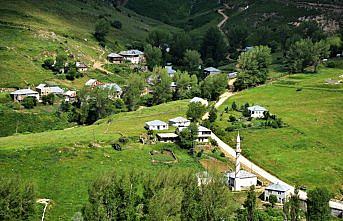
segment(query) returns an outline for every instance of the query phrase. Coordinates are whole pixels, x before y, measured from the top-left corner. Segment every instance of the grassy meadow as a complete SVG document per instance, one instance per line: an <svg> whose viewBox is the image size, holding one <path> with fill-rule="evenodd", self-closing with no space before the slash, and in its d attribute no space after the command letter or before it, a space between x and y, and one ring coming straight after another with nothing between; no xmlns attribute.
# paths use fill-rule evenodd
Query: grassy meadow
<svg viewBox="0 0 343 221"><path fill-rule="evenodd" d="M45 81L54 81L66 87L74 87L79 88L80 82L78 81L72 82L60 79L50 71L42 68L43 61L47 58L62 52L74 55L75 60L80 60L91 66L95 60L103 60L110 51L115 50L115 51L124 49L126 45L138 41L144 41L149 31L155 28L164 29L174 31L179 29L164 24L155 20L141 16L125 8L117 9L108 6L103 3L97 4L91 1L86 4L77 0L67 1L57 1L51 0L41 1L18 0L14 1L5 1L0 4L0 71L2 80L0 83L0 87L23 87L36 85ZM117 20L122 23L122 29L116 29L112 27L106 39L108 48L104 49L99 46L93 35L96 22L102 16L110 22ZM100 77L103 75L97 71L90 74Z"/></svg>
<svg viewBox="0 0 343 221"><path fill-rule="evenodd" d="M160 119L166 121L175 116L184 116L188 105L188 101L178 101L149 108L145 108L134 112L117 114L102 120L92 126L78 127L62 130L31 134L25 134L0 138L0 175L7 177L17 176L36 184L39 197L52 199L53 203L47 214L47 220L69 220L75 212L79 211L87 198L87 190L92 180L104 173L115 170L121 172L126 172L133 169L152 172L169 168L191 169L200 170L201 166L194 158L189 155L186 150L182 150L171 144L143 145L138 143L138 138L141 133L145 132L144 123L151 120ZM166 147L172 149L179 161L173 165L157 164L152 164L149 152L153 150L159 150ZM131 141L120 151L113 150L110 144L118 139L121 135L128 136ZM96 143L98 147L89 147L89 143Z"/></svg>
<svg viewBox="0 0 343 221"><path fill-rule="evenodd" d="M242 148L245 155L259 165L288 182L313 188L317 186L325 186L337 194L338 188L342 188L343 172L343 152L341 146L343 142L342 134L343 126L342 112L343 108L342 97L343 93L342 86L324 84L326 78L338 79L343 73L343 69L321 69L318 74L298 74L285 77L272 84L247 90L236 95L228 100L225 105L221 106L219 113L224 112L221 118L215 123L223 129L229 126L228 119L231 113L225 113L224 109L235 101L240 106L247 102L251 105L256 104L266 107L271 113L276 115L286 123L287 127L276 129L242 129L240 132L243 138ZM222 139L234 146L234 138L238 132L226 132Z"/></svg>

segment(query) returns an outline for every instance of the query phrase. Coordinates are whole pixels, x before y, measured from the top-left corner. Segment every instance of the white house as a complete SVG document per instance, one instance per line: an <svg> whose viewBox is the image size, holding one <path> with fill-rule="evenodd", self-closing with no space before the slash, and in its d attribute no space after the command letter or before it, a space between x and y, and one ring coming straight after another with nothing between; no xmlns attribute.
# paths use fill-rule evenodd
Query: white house
<svg viewBox="0 0 343 221"><path fill-rule="evenodd" d="M156 134L157 139L159 142L168 143L173 143L177 141L178 139L178 135L174 133L160 133Z"/></svg>
<svg viewBox="0 0 343 221"><path fill-rule="evenodd" d="M144 62L144 53L138 50L130 50L126 51L122 51L118 54L122 56L123 56L124 60L130 61L133 64L138 64Z"/></svg>
<svg viewBox="0 0 343 221"><path fill-rule="evenodd" d="M198 97L194 97L194 98L190 100L190 103L200 103L205 106L207 107L208 105L208 101L204 99Z"/></svg>
<svg viewBox="0 0 343 221"><path fill-rule="evenodd" d="M21 102L24 98L29 97L33 97L37 99L38 102L39 98L39 93L30 89L22 89L15 91L10 93L10 94L14 101Z"/></svg>
<svg viewBox="0 0 343 221"><path fill-rule="evenodd" d="M88 66L85 64L81 62L76 62L76 67L77 71L82 72L84 72L88 70Z"/></svg>
<svg viewBox="0 0 343 221"><path fill-rule="evenodd" d="M176 72L176 69L175 71L171 65L167 65L166 67L165 65L165 69L166 69L169 76L172 77L173 77Z"/></svg>
<svg viewBox="0 0 343 221"><path fill-rule="evenodd" d="M58 95L62 95L64 92L65 91L61 88L57 86L46 86L46 84L39 84L36 88L37 92L41 95L39 96L45 96L52 93L53 94Z"/></svg>
<svg viewBox="0 0 343 221"><path fill-rule="evenodd" d="M278 183L275 183L271 184L267 187L266 188L264 192L264 200L268 202L271 195L275 195L278 203L284 203L288 200L291 195L291 188L288 186Z"/></svg>
<svg viewBox="0 0 343 221"><path fill-rule="evenodd" d="M92 79L88 80L85 84L85 86L90 87L95 87L99 85L101 85L101 81L100 83L99 81L95 79Z"/></svg>
<svg viewBox="0 0 343 221"><path fill-rule="evenodd" d="M170 126L181 127L188 127L190 124L190 120L187 119L183 117L177 117L169 120L169 124Z"/></svg>
<svg viewBox="0 0 343 221"><path fill-rule="evenodd" d="M249 111L251 117L254 118L263 118L265 115L264 116L265 112L269 111L267 109L261 106L257 105L250 107L248 107L248 111Z"/></svg>
<svg viewBox="0 0 343 221"><path fill-rule="evenodd" d="M240 161L241 149L241 142L239 132L237 136L236 153L236 162L235 171L226 174L227 178L227 182L230 187L235 191L240 191L243 189L247 189L251 186L256 186L257 184L257 177L256 175L241 169Z"/></svg>
<svg viewBox="0 0 343 221"><path fill-rule="evenodd" d="M65 97L65 101L67 102L71 102L75 101L77 94L77 92L75 91L70 91L70 90L66 92L62 95Z"/></svg>
<svg viewBox="0 0 343 221"><path fill-rule="evenodd" d="M209 67L204 69L205 76L219 74L222 72L218 69L213 67Z"/></svg>
<svg viewBox="0 0 343 221"><path fill-rule="evenodd" d="M114 98L120 98L123 92L121 87L118 84L114 83L106 83L104 84L99 86L100 88L107 89L113 91L113 94Z"/></svg>
<svg viewBox="0 0 343 221"><path fill-rule="evenodd" d="M116 53L110 53L107 57L108 61L115 64L119 64L123 63L124 59L124 57Z"/></svg>
<svg viewBox="0 0 343 221"><path fill-rule="evenodd" d="M212 132L211 130L202 126L199 126L198 129L198 135L197 142L204 143L210 142L209 141L210 137L211 139Z"/></svg>
<svg viewBox="0 0 343 221"><path fill-rule="evenodd" d="M164 122L159 120L153 120L155 121L150 121L145 123L145 128L148 130L159 130L157 131L163 130L167 130L169 128L167 123Z"/></svg>

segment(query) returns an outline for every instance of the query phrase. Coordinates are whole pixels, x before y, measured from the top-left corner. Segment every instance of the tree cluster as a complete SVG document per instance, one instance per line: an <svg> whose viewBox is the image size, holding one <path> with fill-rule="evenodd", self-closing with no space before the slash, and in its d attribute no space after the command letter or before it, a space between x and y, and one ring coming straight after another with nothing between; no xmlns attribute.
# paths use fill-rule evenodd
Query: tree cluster
<svg viewBox="0 0 343 221"><path fill-rule="evenodd" d="M84 220L161 220L228 220L232 214L231 195L223 180L216 176L212 176L209 182L199 185L198 180L193 172L174 170L166 170L156 175L146 173L140 173L132 172L121 175L114 173L107 175L96 180L89 190L89 199L82 212Z"/></svg>
<svg viewBox="0 0 343 221"><path fill-rule="evenodd" d="M0 181L0 220L7 221L19 220L26 221L36 219L35 214L36 216L36 194L34 186L30 183L23 183L22 180L5 178L1 176Z"/></svg>

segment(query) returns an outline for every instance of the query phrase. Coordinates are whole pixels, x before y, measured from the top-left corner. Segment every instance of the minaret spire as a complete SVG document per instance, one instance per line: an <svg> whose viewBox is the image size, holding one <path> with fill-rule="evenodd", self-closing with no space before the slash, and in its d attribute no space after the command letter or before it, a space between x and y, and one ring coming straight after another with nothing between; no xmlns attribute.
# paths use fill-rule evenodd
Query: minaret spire
<svg viewBox="0 0 343 221"><path fill-rule="evenodd" d="M241 147L241 141L239 131L237 136L236 143L236 156L235 173L235 177L234 190L236 191L240 191L240 179L239 174L241 165L240 167L240 163Z"/></svg>

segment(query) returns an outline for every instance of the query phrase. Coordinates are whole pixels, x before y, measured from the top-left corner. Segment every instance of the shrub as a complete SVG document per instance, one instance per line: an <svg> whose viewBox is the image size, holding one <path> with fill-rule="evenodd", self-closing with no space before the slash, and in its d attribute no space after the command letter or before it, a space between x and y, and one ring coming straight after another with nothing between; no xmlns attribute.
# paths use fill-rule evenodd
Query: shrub
<svg viewBox="0 0 343 221"><path fill-rule="evenodd" d="M117 29L121 29L122 27L122 23L120 21L116 20L112 22L111 25L113 27Z"/></svg>
<svg viewBox="0 0 343 221"><path fill-rule="evenodd" d="M32 109L33 107L37 105L37 101L36 98L32 97L25 97L22 102L22 104L24 107L24 108L28 109Z"/></svg>
<svg viewBox="0 0 343 221"><path fill-rule="evenodd" d="M122 149L123 148L119 145L121 144L115 143L113 143L112 146L113 149L117 151L121 151Z"/></svg>
<svg viewBox="0 0 343 221"><path fill-rule="evenodd" d="M237 120L235 116L230 115L229 118L229 122L236 122Z"/></svg>
<svg viewBox="0 0 343 221"><path fill-rule="evenodd" d="M334 68L338 65L333 61L328 61L330 62L327 62L326 66L329 68Z"/></svg>
<svg viewBox="0 0 343 221"><path fill-rule="evenodd" d="M119 142L123 144L127 144L129 142L129 138L124 136L123 136L119 138Z"/></svg>

